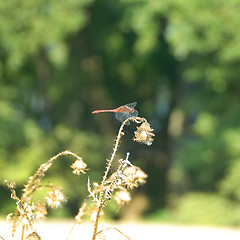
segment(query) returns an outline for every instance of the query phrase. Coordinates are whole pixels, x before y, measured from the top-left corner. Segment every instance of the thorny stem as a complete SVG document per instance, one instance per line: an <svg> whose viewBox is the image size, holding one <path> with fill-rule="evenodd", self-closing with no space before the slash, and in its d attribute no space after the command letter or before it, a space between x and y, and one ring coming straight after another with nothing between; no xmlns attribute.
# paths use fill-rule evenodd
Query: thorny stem
<svg viewBox="0 0 240 240"><path fill-rule="evenodd" d="M92 240L95 240L97 235L98 222L99 222L100 215L103 205L102 203L98 208L97 213L96 219L94 225L94 230Z"/></svg>
<svg viewBox="0 0 240 240"><path fill-rule="evenodd" d="M127 118L122 124L118 132L118 133L115 145L114 144L113 152L111 156L111 158L107 163L107 165L105 173L103 177L103 179L101 185L99 199L99 203L100 203L98 207L96 218L94 225L94 230L92 240L95 240L97 233L98 224L100 215L103 205L102 199L103 195L103 187L105 184L106 179L112 165L112 163L116 154L120 142L121 136L124 134L122 133L125 123L131 119Z"/></svg>
<svg viewBox="0 0 240 240"><path fill-rule="evenodd" d="M71 155L76 158L78 159L80 157L74 153L71 153L73 152L67 150L60 153L59 153L53 157L46 163L41 165L34 175L30 178L26 186L23 191L24 192L20 200L17 201L17 204L19 204L19 206L23 206L26 199L27 199L29 202L34 192L38 189L40 181L45 175L46 171L50 168L54 161L60 157L61 156L67 155ZM18 222L18 217L19 209L17 208L14 215L14 218L12 230L11 239L13 239L15 234ZM24 208L22 208L22 210L27 217L27 213L26 213ZM32 223L29 221L28 220L30 227L32 227ZM14 193L16 198L14 198L16 200L17 197L16 197L15 190ZM20 214L22 214L21 211Z"/></svg>
<svg viewBox="0 0 240 240"><path fill-rule="evenodd" d="M79 207L78 213L75 217L75 220L71 229L67 236L66 240L70 239L70 237L74 229L77 225L81 223L81 219L82 217L85 213L85 211L84 211L87 205L87 201L92 197L95 198L94 195L94 193L96 193L100 192L101 189L99 188L102 186L98 186L100 187L93 190L89 189L90 194L83 202L83 203L80 208ZM89 188L91 187L89 186L88 186Z"/></svg>
<svg viewBox="0 0 240 240"><path fill-rule="evenodd" d="M107 161L107 165L105 173L102 180L101 185L99 199L99 205L98 207L96 219L94 224L94 228L92 240L95 240L98 233L97 232L98 224L101 211L106 201L105 200L107 199L102 200L103 196L103 188L105 184L106 180L114 159L116 155L117 150L119 146L121 137L124 135L123 130L124 127L128 121L135 121L136 123L140 123L146 121L146 119L145 118L135 117L130 117L123 122L118 132L117 138L113 150L111 157L111 159Z"/></svg>
<svg viewBox="0 0 240 240"><path fill-rule="evenodd" d="M117 137L116 142L114 146L112 155L110 160L108 160L107 167L104 175L103 178L101 185L100 195L100 199L99 200L101 204L103 192L103 187L105 184L106 179L112 165L112 163L116 154L118 147L119 146L121 137L124 135L123 130L124 127L128 121L136 121L138 124L138 122L147 121L143 118L137 117L131 117L127 119L122 123L122 124L119 130Z"/></svg>
<svg viewBox="0 0 240 240"><path fill-rule="evenodd" d="M121 137L122 137L123 133L122 133L124 126L129 119L128 119L124 121L119 130L116 141L114 148L113 147L113 152L111 156L111 159L108 161L106 170L104 175L103 178L101 185L100 195L100 199L99 200L101 204L103 192L103 187L105 183L106 179L112 165L112 163L116 154L120 141Z"/></svg>
<svg viewBox="0 0 240 240"><path fill-rule="evenodd" d="M25 239L24 238L25 226L24 224L22 227L22 231L21 240Z"/></svg>
<svg viewBox="0 0 240 240"><path fill-rule="evenodd" d="M67 155L71 155L77 158L79 158L77 155L67 150L60 153L59 153L53 157L46 163L41 165L40 167L34 175L30 180L24 190L24 193L21 199L21 201L23 201L35 191L39 184L42 177L43 178L45 174L45 173L55 160L61 156Z"/></svg>

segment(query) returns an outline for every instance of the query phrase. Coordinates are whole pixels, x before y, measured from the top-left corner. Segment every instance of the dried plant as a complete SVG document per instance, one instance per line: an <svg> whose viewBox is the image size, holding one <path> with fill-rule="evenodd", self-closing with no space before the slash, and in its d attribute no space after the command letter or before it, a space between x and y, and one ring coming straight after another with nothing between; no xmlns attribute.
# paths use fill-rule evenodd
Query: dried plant
<svg viewBox="0 0 240 240"><path fill-rule="evenodd" d="M121 206L130 201L131 197L129 191L130 190L146 182L147 174L142 171L139 167L133 165L129 159L131 153L127 153L125 159L116 159L116 154L119 147L121 138L124 136L124 126L134 122L137 124L141 124L134 133L135 135L133 139L134 141L149 145L152 144L154 135L150 126L145 118L135 117L130 117L124 121L120 127L113 150L110 160L106 160L106 169L100 184L95 183L91 183L89 178L87 187L89 194L80 207L78 213L75 217L75 221L67 237L69 240L74 229L79 224L81 224L83 215L91 215L91 219L94 223L92 238L94 240L97 238L106 238L102 235L107 233L110 229L115 230L121 234L123 238L130 239L126 235L116 228L107 228L98 230L99 219L103 214L103 209L113 197L120 206ZM72 156L77 160L71 165L73 173L78 175L86 173L87 165L78 155L69 151L64 151L51 158L49 161L41 165L34 175L29 178L27 183L24 187L22 196L19 198L16 193L16 183L6 183L11 192L11 198L15 200L17 206L14 214L9 214L7 218L12 225L12 230L11 239L15 238L17 228L21 228L21 239L41 239L33 227L34 222L38 219L42 220L46 218L47 212L47 205L52 208L56 208L66 201L64 194L60 188L51 184L45 185L40 185L40 182L48 170L59 157L67 155ZM35 192L45 188L51 189L47 193L43 201L33 202L32 198ZM118 163L115 171L112 171L114 160ZM89 205L88 202L91 198L94 204ZM110 175L110 169L113 173Z"/></svg>
<svg viewBox="0 0 240 240"><path fill-rule="evenodd" d="M47 163L42 164L33 176L29 177L28 181L23 190L24 191L20 199L15 192L16 184L5 181L7 185L11 192L11 198L15 200L17 205L16 210L14 214L12 213L7 216L7 220L12 224L12 230L11 239L15 238L17 227L22 227L21 239L25 239L25 232L31 232L26 239L36 239L37 234L34 230L33 225L34 221L43 219L46 217L47 213L46 203L52 208L55 208L61 205L65 201L65 197L60 188L52 185L40 185L41 179L45 176L47 171L58 158L65 155L69 155L75 157L77 163L73 166L78 165L77 173L80 172L84 173L85 168L88 166L86 164L81 166L82 167L86 167L84 168L79 169L79 165L78 162L83 160L79 156L74 153L70 151L64 151L51 158ZM47 194L45 198L46 202L38 202L36 203L32 202L32 198L34 193L39 190L41 190L44 188L49 188L51 189Z"/></svg>

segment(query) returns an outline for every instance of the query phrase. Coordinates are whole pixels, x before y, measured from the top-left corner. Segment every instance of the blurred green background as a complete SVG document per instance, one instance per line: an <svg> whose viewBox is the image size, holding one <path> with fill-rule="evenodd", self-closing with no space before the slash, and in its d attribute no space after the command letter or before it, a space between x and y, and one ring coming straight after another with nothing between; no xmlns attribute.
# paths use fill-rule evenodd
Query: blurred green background
<svg viewBox="0 0 240 240"><path fill-rule="evenodd" d="M27 180L41 164L59 152L67 149L79 154L88 165L90 178L94 181L100 181L105 167L105 159L110 157L111 152L119 124L111 114L91 115L92 110L116 107L137 100L139 115L147 118L156 134L155 141L151 147L132 142L130 133L125 135L118 153L118 157L124 157L127 151L131 152L130 161L139 166L148 174L147 184L134 191L132 202L116 213L117 206L111 205L108 211L109 217L135 219L145 218L158 221L176 221L189 223L219 225L240 225L240 113L239 109L240 91L240 34L238 30L240 21L240 0L194 0L68 0L0 0L0 195L0 215L5 216L14 209L15 203L10 197L10 193L3 180L16 181L20 190ZM62 187L69 200L63 208L56 211L58 215L66 217L74 216L83 199L87 196L86 188L87 176L74 176L69 167L72 162L64 158L53 165L47 175L46 180ZM127 131L132 132L134 128L130 126Z"/></svg>

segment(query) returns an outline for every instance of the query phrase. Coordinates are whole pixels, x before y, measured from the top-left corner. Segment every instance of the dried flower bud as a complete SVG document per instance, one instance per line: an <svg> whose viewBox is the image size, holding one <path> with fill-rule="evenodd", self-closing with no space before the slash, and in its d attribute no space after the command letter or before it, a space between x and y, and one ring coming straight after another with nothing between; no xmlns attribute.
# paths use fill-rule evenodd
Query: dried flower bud
<svg viewBox="0 0 240 240"><path fill-rule="evenodd" d="M46 218L47 212L46 205L43 203L39 203L37 207L36 205L34 216L35 214L35 218L40 220L44 220Z"/></svg>
<svg viewBox="0 0 240 240"><path fill-rule="evenodd" d="M128 188L132 189L139 186L139 184L142 184L146 182L147 174L140 169L140 168L133 167L129 167L125 169L123 173L123 185L124 185Z"/></svg>
<svg viewBox="0 0 240 240"><path fill-rule="evenodd" d="M123 185L127 187L128 188L133 189L134 187L138 187L138 184L135 180L135 176L133 175L127 175L123 177Z"/></svg>
<svg viewBox="0 0 240 240"><path fill-rule="evenodd" d="M122 205L129 202L131 199L130 193L127 191L118 191L115 196L115 198L118 204Z"/></svg>
<svg viewBox="0 0 240 240"><path fill-rule="evenodd" d="M71 168L75 169L73 170L73 174L81 175L79 174L81 173L85 174L85 172L87 165L85 162L83 162L82 158L78 158L71 166Z"/></svg>
<svg viewBox="0 0 240 240"><path fill-rule="evenodd" d="M148 176L146 173L139 168L137 168L136 170L135 177L136 175L136 180L139 184L143 184L146 183L146 179Z"/></svg>
<svg viewBox="0 0 240 240"><path fill-rule="evenodd" d="M150 124L147 122L143 122L138 128L137 126L137 130L134 132L135 136L133 139L133 140L138 142L143 143L150 146L154 140L153 138L155 135L155 134L151 132L155 129L151 129Z"/></svg>
<svg viewBox="0 0 240 240"><path fill-rule="evenodd" d="M50 192L48 192L46 197L45 197L49 206L52 208L56 208L60 206L62 203L66 202L65 196L64 195L61 191L61 190L54 188L56 189L54 189Z"/></svg>

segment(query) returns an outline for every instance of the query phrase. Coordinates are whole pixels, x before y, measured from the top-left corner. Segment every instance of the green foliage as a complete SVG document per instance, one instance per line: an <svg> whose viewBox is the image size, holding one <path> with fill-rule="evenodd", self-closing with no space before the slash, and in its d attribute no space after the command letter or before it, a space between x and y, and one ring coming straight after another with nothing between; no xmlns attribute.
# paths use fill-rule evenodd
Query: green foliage
<svg viewBox="0 0 240 240"><path fill-rule="evenodd" d="M238 202L240 199L240 188L239 184L240 176L239 178L240 163L240 159L234 159L236 160L232 163L227 175L226 176L222 181L220 184L220 189L223 194L227 196L229 196L237 200Z"/></svg>
<svg viewBox="0 0 240 240"><path fill-rule="evenodd" d="M8 2L1 1L0 8L1 14L0 18L1 46L6 52L7 56L7 65L13 70L19 67L23 64L27 57L37 55L42 48L53 63L60 64L65 63L67 59L67 47L63 40L69 34L75 32L83 27L87 18L84 7L89 4L90 0L84 0L80 1L76 0L67 1L53 1L37 0L39 1L25 0L23 1L16 0Z"/></svg>
<svg viewBox="0 0 240 240"><path fill-rule="evenodd" d="M91 111L98 108L112 107L137 100L139 113L150 119L156 131L156 138L151 155L145 154L136 155L136 160L142 158L150 176L147 192L151 202L151 210L166 207L168 203L167 192L179 193L183 194L189 191L212 191L220 208L219 195L224 196L224 204L230 204L229 199L239 200L238 174L240 151L239 112L240 36L238 29L240 20L239 9L239 1L175 0L150 1L136 0L99 1L81 0L62 1L50 0L16 0L1 1L0 6L0 176L2 186L4 178L22 183L42 163L58 152L69 149L80 154L94 169L95 177L99 178L98 168L105 168L100 159L106 159L106 151L109 147L116 125L111 115L91 116ZM172 118L174 126L178 125L178 134L171 134ZM53 171L65 173L64 163ZM181 114L181 119L173 116L177 109ZM73 183L73 192L82 192ZM158 182L158 190L151 184ZM188 197L182 199L181 204L188 201ZM126 150L135 152L135 147ZM72 184L76 179L71 179Z"/></svg>
<svg viewBox="0 0 240 240"><path fill-rule="evenodd" d="M239 202L232 202L232 198L239 201L239 180L238 176L239 154L239 136L238 132L240 115L237 107L239 100L238 88L239 68L235 67L240 59L240 51L236 49L240 35L236 31L239 20L239 16L236 10L239 6L239 2L234 0L227 3L223 1L195 1L181 0L172 2L169 6L167 14L168 24L166 30L166 35L175 56L184 66L182 74L186 81L182 84L191 90L185 92L185 97L182 103L177 107L184 110L185 118L191 122L184 127L184 132L178 142L179 147L175 154L176 161L169 173L169 179L177 191L182 193L189 189L201 191L214 191L215 195L201 194L186 194L180 200L177 212L179 219L187 222L209 224L239 224L238 211L234 212L234 208L239 209ZM177 173L177 178L173 173Z"/></svg>
<svg viewBox="0 0 240 240"><path fill-rule="evenodd" d="M240 209L239 205L227 199L215 194L199 193L189 193L182 197L176 210L173 217L176 220L182 222L194 224L209 225L219 225L217 226L226 225L239 225L240 218L239 217Z"/></svg>
<svg viewBox="0 0 240 240"><path fill-rule="evenodd" d="M240 52L235 50L238 43L239 33L234 32L239 22L239 16L236 10L239 6L239 2L234 0L228 2L222 1L212 1L210 4L207 0L202 1L198 0L193 2L189 0L181 0L179 1L172 1L173 11L170 11L169 17L170 21L168 35L169 40L172 42L177 56L182 59L187 57L190 53L197 53L201 55L206 53L215 52L217 61L227 64L234 60L238 60L240 56Z"/></svg>

